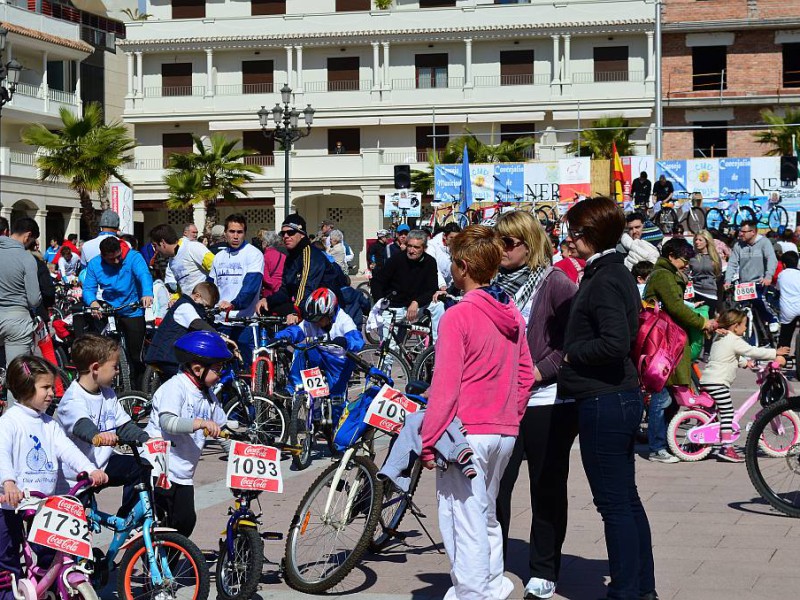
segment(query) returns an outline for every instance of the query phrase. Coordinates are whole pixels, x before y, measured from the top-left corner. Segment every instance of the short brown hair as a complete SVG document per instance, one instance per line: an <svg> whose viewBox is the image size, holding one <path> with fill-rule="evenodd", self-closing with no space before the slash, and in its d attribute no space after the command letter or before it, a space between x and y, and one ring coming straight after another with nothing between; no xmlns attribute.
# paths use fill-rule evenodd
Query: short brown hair
<svg viewBox="0 0 800 600"><path fill-rule="evenodd" d="M192 289L192 294L198 294L208 306L215 306L220 300L220 295L217 286L211 282L200 282Z"/></svg>
<svg viewBox="0 0 800 600"><path fill-rule="evenodd" d="M624 213L614 200L607 197L598 196L577 202L566 214L569 229L575 232L580 231L585 242L596 252L601 252L616 246L624 231L626 223Z"/></svg>
<svg viewBox="0 0 800 600"><path fill-rule="evenodd" d="M11 393L19 403L25 404L33 398L35 391L36 379L41 376L46 375L55 376L55 368L48 362L38 357L31 355L24 355L14 358L8 366L6 376L6 386Z"/></svg>
<svg viewBox="0 0 800 600"><path fill-rule="evenodd" d="M73 362L79 373L85 373L89 371L90 366L94 363L98 363L102 364L110 360L115 352L119 352L119 344L112 338L93 335L85 335L76 339L73 344L71 352L71 357Z"/></svg>
<svg viewBox="0 0 800 600"><path fill-rule="evenodd" d="M730 309L723 312L718 319L719 328L728 329L741 323L747 318L747 312L737 309Z"/></svg>
<svg viewBox="0 0 800 600"><path fill-rule="evenodd" d="M503 255L503 246L493 229L482 225L473 225L468 227L462 232L458 234L450 244L451 261L456 262L463 262L471 278L478 283L487 284L491 281L499 269Z"/></svg>

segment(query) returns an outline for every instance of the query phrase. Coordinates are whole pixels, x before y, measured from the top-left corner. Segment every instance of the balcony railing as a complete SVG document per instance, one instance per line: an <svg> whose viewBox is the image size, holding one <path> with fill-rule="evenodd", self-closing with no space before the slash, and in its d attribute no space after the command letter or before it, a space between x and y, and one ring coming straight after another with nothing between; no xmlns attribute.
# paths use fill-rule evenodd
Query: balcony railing
<svg viewBox="0 0 800 600"><path fill-rule="evenodd" d="M303 89L307 92L320 92L357 91L367 91L371 89L372 85L372 80L333 80L331 81L320 81L304 82Z"/></svg>
<svg viewBox="0 0 800 600"><path fill-rule="evenodd" d="M40 97L41 86L21 82L18 83L16 88L15 93L25 96L37 98Z"/></svg>
<svg viewBox="0 0 800 600"><path fill-rule="evenodd" d="M10 163L19 165L32 166L36 166L36 160L37 156L36 153L30 152L26 152L11 150L9 153L9 157Z"/></svg>
<svg viewBox="0 0 800 600"><path fill-rule="evenodd" d="M168 165L168 159L160 158L155 158L151 159L136 159L126 164L124 168L135 170L157 170L166 169Z"/></svg>
<svg viewBox="0 0 800 600"><path fill-rule="evenodd" d="M535 74L533 75L506 75L484 76L474 76L474 83L475 87L493 87L523 85L549 85L551 80L550 74Z"/></svg>
<svg viewBox="0 0 800 600"><path fill-rule="evenodd" d="M156 97L204 96L206 91L205 86L160 86L156 87L145 87L144 92L144 96L147 97L158 98Z"/></svg>
<svg viewBox="0 0 800 600"><path fill-rule="evenodd" d="M274 83L269 83L247 84L241 83L243 84L233 84L219 85L215 86L215 93L221 96L251 94L270 94L275 93L275 87Z"/></svg>
<svg viewBox="0 0 800 600"><path fill-rule="evenodd" d="M255 155L244 157L244 164L264 166L274 166L274 154L268 154L266 155Z"/></svg>
<svg viewBox="0 0 800 600"><path fill-rule="evenodd" d="M465 81L463 77L437 77L434 79L426 78L393 79L392 84L393 88L399 90L425 89L448 88L463 88Z"/></svg>
<svg viewBox="0 0 800 600"><path fill-rule="evenodd" d="M584 72L572 74L572 83L577 84L585 84L607 82L642 82L644 79L644 72L640 71L598 71L596 72Z"/></svg>
<svg viewBox="0 0 800 600"><path fill-rule="evenodd" d="M53 89L48 89L48 96L51 101L53 101L65 104L77 105L80 104L80 100L76 94L64 91Z"/></svg>

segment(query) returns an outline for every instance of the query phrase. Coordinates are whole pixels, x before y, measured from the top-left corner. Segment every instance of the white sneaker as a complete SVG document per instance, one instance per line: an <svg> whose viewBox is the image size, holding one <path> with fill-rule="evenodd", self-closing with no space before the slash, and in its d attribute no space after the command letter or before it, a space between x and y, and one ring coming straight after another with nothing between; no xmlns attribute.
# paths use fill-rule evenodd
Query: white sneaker
<svg viewBox="0 0 800 600"><path fill-rule="evenodd" d="M510 597L514 589L514 584L508 577L504 576L502 578L500 593L498 599L501 600L505 600Z"/></svg>
<svg viewBox="0 0 800 600"><path fill-rule="evenodd" d="M556 583L548 580L532 577L529 580L525 588L524 595L525 600L537 599L539 600L548 599L554 596L556 588Z"/></svg>
<svg viewBox="0 0 800 600"><path fill-rule="evenodd" d="M674 456L664 449L654 452L650 452L648 459L653 462L668 463L675 463L680 462L680 459Z"/></svg>

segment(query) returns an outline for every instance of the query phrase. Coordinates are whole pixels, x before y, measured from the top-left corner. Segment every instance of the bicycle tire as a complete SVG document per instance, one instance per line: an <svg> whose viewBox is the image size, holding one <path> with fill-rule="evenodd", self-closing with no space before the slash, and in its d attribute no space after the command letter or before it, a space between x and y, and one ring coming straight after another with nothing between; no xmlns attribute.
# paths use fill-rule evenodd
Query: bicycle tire
<svg viewBox="0 0 800 600"><path fill-rule="evenodd" d="M292 455L292 463L296 470L304 470L312 463L312 453L314 445L315 436L313 420L310 432L307 426L308 408L305 394L293 397L291 414L288 427L288 436L289 444L293 446L302 446L303 452L298 455Z"/></svg>
<svg viewBox="0 0 800 600"><path fill-rule="evenodd" d="M356 482L366 483L371 487L359 490L351 505L351 509L344 519L338 520L332 528L330 517L324 523L319 515L313 515L320 521L312 524L312 508L317 497L321 496L320 514L324 507L334 474L341 463L336 462L324 470L306 492L292 520L287 537L284 559L284 572L288 585L294 589L309 594L317 594L330 589L342 581L359 562L368 548L379 519L382 485L377 476L377 466L365 456L351 456L344 474L337 487L336 492L344 492L345 502ZM324 570L321 575L309 577L309 569L316 568L320 561L308 563L298 553L298 548L310 525L332 529L339 540L341 533L350 527L358 536L351 549L347 548L338 551L329 544L320 541L322 533L308 536L311 551L328 551L326 560L322 561L321 568L325 569L325 562L345 557L330 570ZM335 498L331 503L332 507L338 506ZM352 481L344 478L352 474Z"/></svg>
<svg viewBox="0 0 800 600"><path fill-rule="evenodd" d="M143 391L131 390L127 390L118 395L118 401L122 408L130 417L132 421L141 427L143 427L147 424L152 407L152 397Z"/></svg>
<svg viewBox="0 0 800 600"><path fill-rule="evenodd" d="M117 392L118 394L132 389L131 378L130 364L127 357L127 352L124 347L120 347L119 358L119 369L117 377Z"/></svg>
<svg viewBox="0 0 800 600"><path fill-rule="evenodd" d="M162 383L162 375L157 369L150 365L147 365L144 372L143 379L143 391L151 397Z"/></svg>
<svg viewBox="0 0 800 600"><path fill-rule="evenodd" d="M390 364L388 369L386 364L383 365L385 371L387 371L394 382L394 387L398 389L405 389L405 387L411 379L411 367L405 359L397 352L391 349L387 349L387 360ZM356 354L367 362L372 365L377 366L381 350L380 345L373 345L367 344ZM352 374L350 388L355 385L362 386L364 374L359 371Z"/></svg>
<svg viewBox="0 0 800 600"><path fill-rule="evenodd" d="M669 235L673 233L678 222L677 215L674 209L670 208L659 210L659 212L654 216L654 222L665 235Z"/></svg>
<svg viewBox="0 0 800 600"><path fill-rule="evenodd" d="M435 364L435 346L430 346L417 356L412 367L412 374L411 376L413 380L423 381L429 384L432 382L433 371Z"/></svg>
<svg viewBox="0 0 800 600"><path fill-rule="evenodd" d="M408 495L403 493L390 481L383 481L383 491L381 497L381 511L379 515L379 521L369 545L370 552L380 553L390 542L401 523L410 505L410 500L415 492L420 480L422 469L422 463L417 460L411 470Z"/></svg>
<svg viewBox="0 0 800 600"><path fill-rule="evenodd" d="M263 361L259 361L256 365L256 371L252 383L252 391L254 395L268 396L268 392L267 387L269 378L268 367Z"/></svg>
<svg viewBox="0 0 800 600"><path fill-rule="evenodd" d="M775 231L776 232L781 231L787 227L789 221L788 212L781 206L775 206L769 211L768 218L768 225L771 231Z"/></svg>
<svg viewBox="0 0 800 600"><path fill-rule="evenodd" d="M216 572L215 585L218 598L222 600L250 600L254 595L259 585L264 563L264 543L256 528L238 524L233 535L234 556L232 560L228 558L227 548L223 548L216 562Z"/></svg>
<svg viewBox="0 0 800 600"><path fill-rule="evenodd" d="M238 435L246 435L254 443L268 445L285 442L287 438L288 422L285 408L281 402L277 402L268 396L257 395L253 397L253 405L247 404L237 396L229 401L223 408L226 416L226 423L225 428Z"/></svg>
<svg viewBox="0 0 800 600"><path fill-rule="evenodd" d="M191 540L176 532L154 532L151 535L154 550L160 553L162 548L169 548L173 552L181 552L187 562L194 579L196 589L192 600L207 600L210 589L210 578L205 559L200 550ZM140 537L128 548L119 564L117 579L117 592L120 600L133 600L141 595L134 592L132 580L134 576L133 571L140 557L146 558L147 550L144 543L144 538ZM163 583L165 592L172 596L175 586L187 577L181 577L179 573L173 572L173 579ZM148 574L149 566L145 562L142 579L142 586L153 588ZM177 557L173 554L169 560L177 565Z"/></svg>
<svg viewBox="0 0 800 600"><path fill-rule="evenodd" d="M99 597L89 581L84 581L74 586L78 598L84 600L99 600Z"/></svg>
<svg viewBox="0 0 800 600"><path fill-rule="evenodd" d="M724 212L716 208L711 208L706 215L706 227L721 232L727 223L727 220Z"/></svg>
<svg viewBox="0 0 800 600"><path fill-rule="evenodd" d="M685 220L687 229L692 233L696 234L706 228L706 215L702 208L698 207L692 207L686 214Z"/></svg>
<svg viewBox="0 0 800 600"><path fill-rule="evenodd" d="M767 425L777 416L787 411L795 411L798 407L797 402L792 402L788 399L783 399L765 408L754 421L749 432L745 448L745 460L749 477L758 494L777 510L791 517L800 518L800 443L790 447L786 455L780 459L759 454L759 442ZM779 478L790 490L782 492L774 489L767 479L777 468L787 473Z"/></svg>
<svg viewBox="0 0 800 600"><path fill-rule="evenodd" d="M673 417L668 425L667 434L667 438L668 444L674 456L685 462L697 462L707 457L711 452L713 448L711 445L703 445L695 444L688 440L682 426L691 422L689 429L706 424L712 419L707 413L697 410L689 410L680 412ZM679 434L682 430L684 435Z"/></svg>
<svg viewBox="0 0 800 600"><path fill-rule="evenodd" d="M733 215L733 222L734 227L739 228L744 221L757 221L756 214L752 208L745 206L740 206L737 210Z"/></svg>

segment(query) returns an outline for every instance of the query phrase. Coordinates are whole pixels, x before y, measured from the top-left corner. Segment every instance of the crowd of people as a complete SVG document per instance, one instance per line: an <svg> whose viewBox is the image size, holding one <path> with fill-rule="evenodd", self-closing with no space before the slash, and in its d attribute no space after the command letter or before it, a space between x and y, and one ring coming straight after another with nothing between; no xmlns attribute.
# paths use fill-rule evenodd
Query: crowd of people
<svg viewBox="0 0 800 600"><path fill-rule="evenodd" d="M170 489L156 491L156 505L163 522L190 536L196 523L193 480L207 437L219 437L226 418L211 390L236 351L247 369L255 346L251 330L228 319L269 313L286 319L277 337L294 343L321 335L353 352L363 348L362 319L373 303L407 321L429 320L437 358L421 433L423 466L436 468L436 443L456 418L462 423L476 473L471 479L458 469L441 470L437 477L439 524L451 567L452 588L446 598L507 598L514 587L504 573L514 491L523 462L527 460L532 516L526 598L552 598L560 576L562 546L566 537L570 451L577 436L595 505L603 518L611 579L607 598L657 600L650 525L635 485L634 445L646 409L636 366L631 356L643 303L657 302L679 327L706 335L703 356L707 363L700 384L718 403L722 435L720 460L742 461L731 441L732 404L730 390L740 360L784 360L800 315L800 274L795 232L787 231L778 240L759 234L757 223L743 222L735 243L718 232L700 231L690 243L680 234L666 239L639 211L624 215L615 201L600 197L577 202L567 213L565 239L553 238L530 213L515 210L464 230L452 223L432 232L401 225L393 233L380 229L366 251L372 302L352 287L349 274L354 254L334 222L324 221L313 235L300 214L289 214L276 233L263 230L249 239L246 216L232 213L204 239L192 223L179 234L167 223L152 228L147 244L119 232L119 217L109 210L101 214L99 235L79 245L76 236L51 240L44 254L37 253L38 227L33 219L0 220L0 341L5 356L8 405L0 421L0 541L0 573L19 574L20 519L13 510L25 488L49 494L84 470L95 484L123 486L122 514L131 504L139 467L109 450L116 443L162 437L175 443L169 468ZM78 375L60 401L55 421L46 414L54 395L54 366L33 353L34 316L46 312L55 295L53 280L82 285L82 302L95 313L72 345L71 358ZM780 347L759 349L745 341L746 313L729 305L728 287L751 282L780 288ZM133 381L140 381L146 365L154 365L166 380L156 392L147 428L136 428L118 403L113 386L122 352L127 355ZM647 420L649 460L662 463L678 462L667 450L666 425L673 401L667 387L650 395ZM297 385L301 368L322 365L329 377L332 395L344 399L353 365L342 354L297 353L288 386ZM97 328L104 305L113 307L127 346L121 348ZM688 343L667 385L691 385L692 353ZM665 195L664 185L638 181L634 198ZM154 338L145 353L146 319L161 319ZM760 296L751 302L769 327L773 317ZM45 461L27 460L33 450L45 452ZM0 600L12 598L0 584Z"/></svg>

